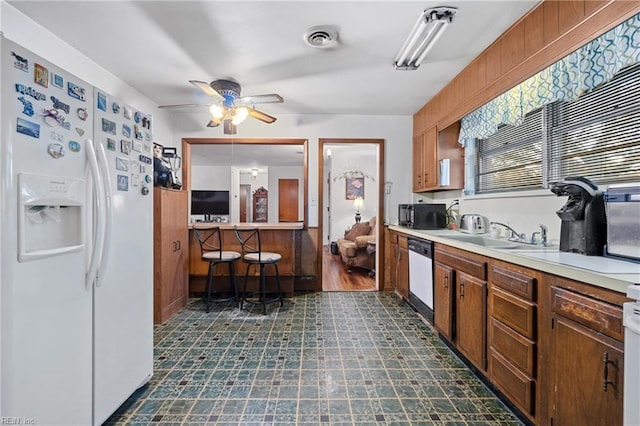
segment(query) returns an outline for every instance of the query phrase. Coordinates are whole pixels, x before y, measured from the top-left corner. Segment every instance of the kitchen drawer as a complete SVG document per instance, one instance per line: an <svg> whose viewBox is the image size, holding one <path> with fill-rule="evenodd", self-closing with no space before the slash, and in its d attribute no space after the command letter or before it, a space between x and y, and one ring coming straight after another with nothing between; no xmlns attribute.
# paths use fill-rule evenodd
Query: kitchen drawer
<svg viewBox="0 0 640 426"><path fill-rule="evenodd" d="M537 286L537 278L524 273L523 272L530 272L519 267L519 271L512 270L516 268L507 268L494 264L491 268L491 277L490 279L493 285L501 288L508 292L515 294L530 301L535 301Z"/></svg>
<svg viewBox="0 0 640 426"><path fill-rule="evenodd" d="M408 249L408 239L406 236L402 235L398 235L398 246L405 249Z"/></svg>
<svg viewBox="0 0 640 426"><path fill-rule="evenodd" d="M490 340L489 344L492 349L498 352L511 362L515 366L527 375L531 377L536 377L535 364L536 366L536 346L534 342L524 337L506 325L494 318L490 318L490 328L489 332Z"/></svg>
<svg viewBox="0 0 640 426"><path fill-rule="evenodd" d="M535 381L521 372L495 350L491 349L489 359L489 366L491 378L494 384L503 392L508 396L510 401L523 411L533 416L535 409Z"/></svg>
<svg viewBox="0 0 640 426"><path fill-rule="evenodd" d="M488 259L482 256L446 246L447 245L436 244L435 253L435 260L448 265L452 267L458 271L466 273L483 281L486 281L487 277L487 261Z"/></svg>
<svg viewBox="0 0 640 426"><path fill-rule="evenodd" d="M620 341L624 341L623 316L621 307L614 305L569 291L558 287L552 287L552 311L587 327L595 331Z"/></svg>
<svg viewBox="0 0 640 426"><path fill-rule="evenodd" d="M536 305L496 288L492 288L490 295L490 314L494 317L526 337L533 340L536 338L535 332L536 314Z"/></svg>

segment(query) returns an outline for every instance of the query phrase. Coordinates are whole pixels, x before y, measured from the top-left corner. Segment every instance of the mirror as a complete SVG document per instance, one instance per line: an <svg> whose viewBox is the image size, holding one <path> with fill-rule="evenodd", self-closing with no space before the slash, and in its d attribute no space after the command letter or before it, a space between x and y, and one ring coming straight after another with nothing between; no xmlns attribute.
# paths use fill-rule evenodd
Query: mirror
<svg viewBox="0 0 640 426"><path fill-rule="evenodd" d="M183 139L183 157L184 189L190 191L210 191L213 198L225 197L228 190L228 213L224 214L224 209L219 209L209 215L199 214L191 214L191 221L214 221L238 223L247 222L279 223L284 222L306 222L307 210L305 201L307 197L307 141L303 139L264 140L260 139Z"/></svg>

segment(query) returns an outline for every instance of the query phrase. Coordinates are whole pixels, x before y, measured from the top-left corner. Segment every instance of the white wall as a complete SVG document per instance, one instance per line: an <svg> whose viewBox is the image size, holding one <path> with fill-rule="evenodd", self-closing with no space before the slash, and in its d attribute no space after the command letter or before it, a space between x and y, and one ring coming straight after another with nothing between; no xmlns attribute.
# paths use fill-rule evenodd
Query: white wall
<svg viewBox="0 0 640 426"><path fill-rule="evenodd" d="M191 166L191 189L198 190L229 190L231 187L231 166Z"/></svg>
<svg viewBox="0 0 640 426"><path fill-rule="evenodd" d="M244 138L256 137L271 138L301 138L308 139L308 170L309 174L308 221L309 226L318 226L318 138L376 138L385 140L385 181L393 182L392 188L388 203L390 207L387 218L391 223L397 223L397 204L411 202L412 126L412 116L373 116L351 115L291 115L273 113L278 119L274 124L269 125L250 119L238 126L238 133L235 137ZM175 136L173 146L179 146L182 137L203 138L216 138L225 137L221 128L206 128L207 118L206 113L172 112L172 129Z"/></svg>

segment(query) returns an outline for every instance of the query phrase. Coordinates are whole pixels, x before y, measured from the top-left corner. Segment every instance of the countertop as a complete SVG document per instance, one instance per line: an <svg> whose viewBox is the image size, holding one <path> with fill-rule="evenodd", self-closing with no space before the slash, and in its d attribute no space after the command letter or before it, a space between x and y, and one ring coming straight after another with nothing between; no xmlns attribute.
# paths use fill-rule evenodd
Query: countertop
<svg viewBox="0 0 640 426"><path fill-rule="evenodd" d="M304 228L304 222L292 222L270 223L252 223L242 222L234 223L212 222L194 222L189 224L189 229L205 229L215 227L225 230L232 230L236 226L241 229L254 228L258 228L262 230L300 230Z"/></svg>
<svg viewBox="0 0 640 426"><path fill-rule="evenodd" d="M541 250L536 248L516 250L493 248L455 240L450 237L462 234L458 231L450 230L417 230L390 224L389 229L409 235L427 239L478 254L582 282L626 294L628 286L632 284L640 284L640 263L615 259L601 256L589 256L572 253L561 252L557 249L547 249Z"/></svg>

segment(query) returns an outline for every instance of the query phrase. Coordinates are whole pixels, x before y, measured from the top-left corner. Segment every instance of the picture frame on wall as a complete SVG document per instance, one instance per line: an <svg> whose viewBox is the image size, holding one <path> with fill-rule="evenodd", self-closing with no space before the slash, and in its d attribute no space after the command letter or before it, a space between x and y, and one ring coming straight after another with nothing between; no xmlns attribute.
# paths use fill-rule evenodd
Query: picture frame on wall
<svg viewBox="0 0 640 426"><path fill-rule="evenodd" d="M346 177L346 200L355 200L356 198L360 198L364 199L364 177L351 177L353 178Z"/></svg>

